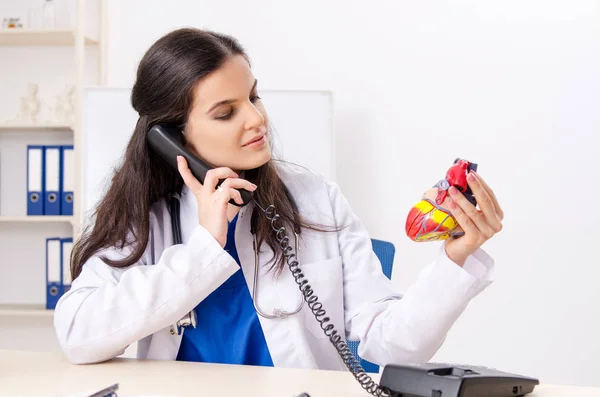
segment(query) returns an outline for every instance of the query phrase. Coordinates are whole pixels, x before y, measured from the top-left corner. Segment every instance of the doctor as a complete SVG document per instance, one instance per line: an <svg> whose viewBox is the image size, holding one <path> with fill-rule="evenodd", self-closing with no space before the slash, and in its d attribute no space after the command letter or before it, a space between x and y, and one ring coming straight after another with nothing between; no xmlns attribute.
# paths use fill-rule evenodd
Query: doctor
<svg viewBox="0 0 600 397"><path fill-rule="evenodd" d="M401 296L383 274L367 232L353 212L337 185L304 169L272 160L268 119L246 54L234 38L207 31L183 28L163 36L147 51L139 65L131 103L140 116L121 164L115 172L105 196L96 208L94 225L88 227L76 243L71 260L72 286L56 306L54 325L63 352L72 363L96 363L121 355L129 345L138 342L138 358L340 370L347 369L300 293L267 220L253 202L241 208L227 203L230 199L241 200L237 188L249 189L263 208L273 203L297 250L301 269L338 333L360 343L359 356L378 364L428 361L440 347L449 329L473 298L493 280L493 260L479 247L501 229L502 211L493 193L479 176L468 177L481 209L477 210L461 195L454 194L450 210L466 233L464 237L446 241L415 283ZM181 124L189 149L212 166L202 186L191 173L183 159L175 170L149 149L145 137L152 124L167 122ZM169 203L173 193L179 193L181 244L175 244ZM193 311L196 326L173 326ZM254 237L259 248L255 259ZM227 179L217 189L218 179Z"/></svg>

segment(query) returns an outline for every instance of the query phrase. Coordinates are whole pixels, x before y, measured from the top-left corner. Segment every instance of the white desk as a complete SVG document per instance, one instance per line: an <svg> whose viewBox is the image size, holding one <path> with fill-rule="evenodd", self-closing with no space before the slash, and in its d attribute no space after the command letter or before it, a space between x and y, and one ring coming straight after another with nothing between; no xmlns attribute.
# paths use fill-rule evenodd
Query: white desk
<svg viewBox="0 0 600 397"><path fill-rule="evenodd" d="M293 397L305 391L312 397L366 397L370 395L360 387L351 374L346 372L220 365L197 363L153 361L142 361L131 359L117 359L104 363L92 365L71 365L61 354L0 350L0 396L57 396L101 389L115 383L119 383L118 397L140 395L180 396ZM600 389L539 385L532 397L600 397Z"/></svg>

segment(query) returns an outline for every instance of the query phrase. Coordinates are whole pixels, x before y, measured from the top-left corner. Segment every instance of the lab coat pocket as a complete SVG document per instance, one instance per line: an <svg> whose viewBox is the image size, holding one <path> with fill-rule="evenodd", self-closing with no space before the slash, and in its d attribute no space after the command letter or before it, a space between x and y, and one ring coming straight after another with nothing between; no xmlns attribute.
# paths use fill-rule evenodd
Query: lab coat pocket
<svg viewBox="0 0 600 397"><path fill-rule="evenodd" d="M313 296L317 296L319 301L322 305L322 309L326 311L325 317L329 317L329 321L326 325L332 324L340 335L344 336L343 305L343 280L342 257L337 256L326 260L300 265L301 270L305 277L304 278L308 283L313 291ZM305 327L314 336L318 338L328 338L309 306L305 303L302 311Z"/></svg>

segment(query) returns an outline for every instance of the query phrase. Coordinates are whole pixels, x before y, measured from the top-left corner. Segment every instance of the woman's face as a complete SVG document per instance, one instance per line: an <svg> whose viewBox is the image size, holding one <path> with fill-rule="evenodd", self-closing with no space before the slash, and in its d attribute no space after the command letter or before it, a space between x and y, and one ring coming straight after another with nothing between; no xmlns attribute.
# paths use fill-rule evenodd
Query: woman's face
<svg viewBox="0 0 600 397"><path fill-rule="evenodd" d="M226 61L223 66L200 81L194 89L194 100L185 129L185 134L188 144L197 155L213 167L228 167L238 173L245 170L256 168L268 162L271 157L271 152L267 135L268 118L264 107L257 94L257 82L250 69L248 62L241 56L233 56Z"/></svg>

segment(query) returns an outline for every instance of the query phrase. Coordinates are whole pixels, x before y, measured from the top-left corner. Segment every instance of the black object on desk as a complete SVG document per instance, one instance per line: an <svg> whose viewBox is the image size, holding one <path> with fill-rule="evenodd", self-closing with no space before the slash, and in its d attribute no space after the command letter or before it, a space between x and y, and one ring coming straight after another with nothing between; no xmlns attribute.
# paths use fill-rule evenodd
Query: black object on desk
<svg viewBox="0 0 600 397"><path fill-rule="evenodd" d="M479 366L468 366L433 363L426 363L415 365L388 365L384 367L381 377L380 386L388 388L392 396L415 397L507 397L521 396L533 392L534 387L540 383L538 379L513 374Z"/></svg>
<svg viewBox="0 0 600 397"><path fill-rule="evenodd" d="M117 397L117 393L115 392L119 389L119 385L118 383L110 386L97 392L92 394L87 397Z"/></svg>

